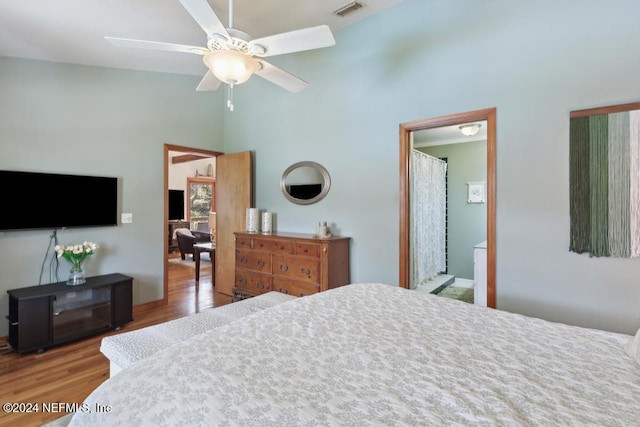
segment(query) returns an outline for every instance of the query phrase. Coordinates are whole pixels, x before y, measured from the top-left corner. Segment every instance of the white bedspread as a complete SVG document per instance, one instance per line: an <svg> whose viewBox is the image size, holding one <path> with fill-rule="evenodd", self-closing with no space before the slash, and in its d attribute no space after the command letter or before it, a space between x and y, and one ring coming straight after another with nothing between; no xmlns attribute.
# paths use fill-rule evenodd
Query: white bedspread
<svg viewBox="0 0 640 427"><path fill-rule="evenodd" d="M563 426L632 426L640 424L640 369L622 348L629 336L557 324L385 285L361 284L348 286L283 303L198 336L143 360L101 385L86 401L89 411L76 413L70 425L131 426L227 425L231 426L438 425ZM112 407L109 413L95 413L95 404Z"/></svg>
<svg viewBox="0 0 640 427"><path fill-rule="evenodd" d="M237 320L245 316L291 299L296 297L273 291L255 297L219 307L207 309L198 313L170 321L136 330L108 336L102 339L100 350L110 361L113 366L123 369L168 347L197 335Z"/></svg>

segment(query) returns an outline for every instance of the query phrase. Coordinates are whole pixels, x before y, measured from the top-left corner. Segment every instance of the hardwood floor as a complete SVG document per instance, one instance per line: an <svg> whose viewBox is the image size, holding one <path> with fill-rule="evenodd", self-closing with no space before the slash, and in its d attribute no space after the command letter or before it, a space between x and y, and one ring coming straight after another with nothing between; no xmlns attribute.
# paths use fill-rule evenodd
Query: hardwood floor
<svg viewBox="0 0 640 427"><path fill-rule="evenodd" d="M73 343L51 348L40 354L32 353L20 355L7 346L0 346L0 403L39 403L38 413L12 413L0 412L0 426L37 426L62 416L67 412L42 412L42 403L80 403L97 387L109 377L109 362L99 350L101 338L118 332L112 331ZM199 284L195 285L194 268L180 264L168 263L169 292L167 305L152 303L134 307L134 321L124 326L120 332L125 332L160 323L195 313L208 308L224 305L231 302L231 297L214 292L211 279L211 269L203 260Z"/></svg>

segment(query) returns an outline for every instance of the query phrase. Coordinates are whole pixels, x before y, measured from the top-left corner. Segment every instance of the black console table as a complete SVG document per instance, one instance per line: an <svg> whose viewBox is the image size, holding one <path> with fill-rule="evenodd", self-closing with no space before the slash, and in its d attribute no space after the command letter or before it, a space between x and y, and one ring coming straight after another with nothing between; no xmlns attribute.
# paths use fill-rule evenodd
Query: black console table
<svg viewBox="0 0 640 427"><path fill-rule="evenodd" d="M117 273L87 278L85 284L70 287L65 282L8 290L9 298L9 343L18 352L36 351L40 352L49 347L81 338L111 329L118 329L124 324L133 320L132 311L132 277Z"/></svg>

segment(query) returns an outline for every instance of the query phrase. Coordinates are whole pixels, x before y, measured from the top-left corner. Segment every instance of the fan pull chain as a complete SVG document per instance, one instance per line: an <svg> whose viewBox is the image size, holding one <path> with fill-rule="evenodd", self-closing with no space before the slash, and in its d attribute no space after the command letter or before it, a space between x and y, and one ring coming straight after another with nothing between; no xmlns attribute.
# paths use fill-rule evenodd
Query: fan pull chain
<svg viewBox="0 0 640 427"><path fill-rule="evenodd" d="M233 83L230 83L228 86L228 91L227 108L232 112L234 111L233 98Z"/></svg>

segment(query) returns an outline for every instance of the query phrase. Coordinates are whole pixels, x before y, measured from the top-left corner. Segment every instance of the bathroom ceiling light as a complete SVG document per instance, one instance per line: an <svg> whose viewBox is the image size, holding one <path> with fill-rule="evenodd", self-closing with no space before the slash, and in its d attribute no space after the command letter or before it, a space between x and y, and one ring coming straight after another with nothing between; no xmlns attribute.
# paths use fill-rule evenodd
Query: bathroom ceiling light
<svg viewBox="0 0 640 427"><path fill-rule="evenodd" d="M481 125L482 124L468 124L459 126L460 131L466 136L473 136L477 134L480 129Z"/></svg>

